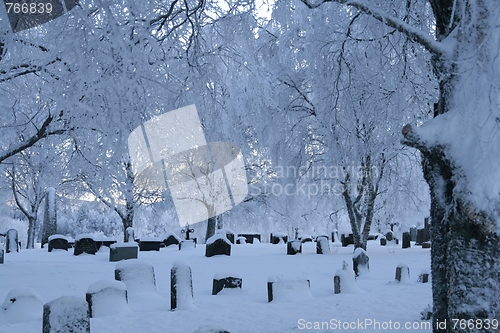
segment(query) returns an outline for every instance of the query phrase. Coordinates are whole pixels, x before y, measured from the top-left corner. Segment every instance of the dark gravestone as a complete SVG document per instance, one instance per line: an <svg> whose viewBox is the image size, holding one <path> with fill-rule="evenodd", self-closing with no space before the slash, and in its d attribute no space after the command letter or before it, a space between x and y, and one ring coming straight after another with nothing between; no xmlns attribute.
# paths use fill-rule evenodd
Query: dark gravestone
<svg viewBox="0 0 500 333"><path fill-rule="evenodd" d="M235 235L233 231L229 229L225 228L223 229L219 229L215 232L218 234L226 235L225 236L232 244L234 244L235 240Z"/></svg>
<svg viewBox="0 0 500 333"><path fill-rule="evenodd" d="M353 269L354 271L356 276L359 276L364 270L365 272L369 270L369 258L367 254L366 255L366 251L361 248L357 248L354 253L352 258L353 262Z"/></svg>
<svg viewBox="0 0 500 333"><path fill-rule="evenodd" d="M216 234L207 240L206 247L205 256L207 257L211 257L215 255L225 255L230 256L231 252L231 244L224 235L218 234Z"/></svg>
<svg viewBox="0 0 500 333"><path fill-rule="evenodd" d="M261 240L261 235L257 233L241 233L243 234L238 234L238 237L245 237L246 241L246 243L252 244L254 243L254 239L258 239L259 243Z"/></svg>
<svg viewBox="0 0 500 333"><path fill-rule="evenodd" d="M341 291L341 277L337 275L335 275L334 278L334 294L339 294Z"/></svg>
<svg viewBox="0 0 500 333"><path fill-rule="evenodd" d="M236 240L236 244L246 244L246 238L244 237L237 237Z"/></svg>
<svg viewBox="0 0 500 333"><path fill-rule="evenodd" d="M385 237L381 237L380 240L380 244L381 246L385 246L387 245L387 241Z"/></svg>
<svg viewBox="0 0 500 333"><path fill-rule="evenodd" d="M286 234L280 233L271 233L270 236L270 243L273 244L279 244L280 242L285 243L289 242L288 241L288 237Z"/></svg>
<svg viewBox="0 0 500 333"><path fill-rule="evenodd" d="M45 304L43 308L43 333L90 333L90 320L88 304L85 300L74 296L63 296Z"/></svg>
<svg viewBox="0 0 500 333"><path fill-rule="evenodd" d="M140 238L139 243L139 247L140 251L159 251L161 246L162 241L158 238L151 238L147 237L149 238Z"/></svg>
<svg viewBox="0 0 500 333"><path fill-rule="evenodd" d="M293 297L296 295L285 295L291 293L304 293L307 289L307 293L309 293L310 287L310 280L306 279L299 279L295 278L291 279L271 277L268 281L267 285L268 295L268 302L271 302L278 297L283 296L286 298Z"/></svg>
<svg viewBox="0 0 500 333"><path fill-rule="evenodd" d="M385 237L387 241L392 241L394 238L394 236L392 231L390 231L386 233Z"/></svg>
<svg viewBox="0 0 500 333"><path fill-rule="evenodd" d="M292 240L287 242L287 255L294 255L298 253L302 253L302 242L298 240Z"/></svg>
<svg viewBox="0 0 500 333"><path fill-rule="evenodd" d="M342 234L341 237L341 242L343 247L347 247L349 245L354 244L354 239L353 234Z"/></svg>
<svg viewBox="0 0 500 333"><path fill-rule="evenodd" d="M18 234L17 230L13 229L9 229L6 234L6 253L15 252L19 252L19 245Z"/></svg>
<svg viewBox="0 0 500 333"><path fill-rule="evenodd" d="M110 246L110 250L109 259L110 262L116 262L121 260L136 259L138 258L138 245L135 243L115 243Z"/></svg>
<svg viewBox="0 0 500 333"><path fill-rule="evenodd" d="M127 291L126 286L123 282L111 280L110 281L102 280L90 285L86 294L86 300L88 304L89 314L90 318L112 315L128 312Z"/></svg>
<svg viewBox="0 0 500 333"><path fill-rule="evenodd" d="M171 271L171 310L178 309L188 309L193 308L193 290L191 268L183 262L177 261L173 263Z"/></svg>
<svg viewBox="0 0 500 333"><path fill-rule="evenodd" d="M417 236L417 229L416 227L412 227L411 229L410 227L410 235L411 241L416 242Z"/></svg>
<svg viewBox="0 0 500 333"><path fill-rule="evenodd" d="M48 252L50 252L54 249L61 249L67 251L70 246L69 247L68 241L66 237L61 235L53 235L48 238Z"/></svg>
<svg viewBox="0 0 500 333"><path fill-rule="evenodd" d="M427 273L422 273L419 275L418 282L424 283L427 283L429 279L429 274Z"/></svg>
<svg viewBox="0 0 500 333"><path fill-rule="evenodd" d="M431 248L431 242L427 241L422 243L422 248Z"/></svg>
<svg viewBox="0 0 500 333"><path fill-rule="evenodd" d="M4 250L3 245L4 244L0 243L0 264L4 264Z"/></svg>
<svg viewBox="0 0 500 333"><path fill-rule="evenodd" d="M423 238L424 236L424 242L428 242L430 239L430 231L429 218L425 218L424 221L424 233Z"/></svg>
<svg viewBox="0 0 500 333"><path fill-rule="evenodd" d="M409 281L410 273L409 267L404 264L400 264L396 267L396 271L395 278L398 282L405 281Z"/></svg>
<svg viewBox="0 0 500 333"><path fill-rule="evenodd" d="M222 289L229 288L231 289L236 288L242 288L242 278L233 276L231 275L221 275L219 274L214 277L213 282L212 295L217 295Z"/></svg>
<svg viewBox="0 0 500 333"><path fill-rule="evenodd" d="M77 239L75 239L74 251L74 255L79 255L83 253L86 253L94 255L98 250L95 240L93 238L86 236L82 237L77 237Z"/></svg>
<svg viewBox="0 0 500 333"><path fill-rule="evenodd" d="M329 240L327 236L319 236L317 237L316 238L316 253L319 254L325 254L330 253L329 242Z"/></svg>
<svg viewBox="0 0 500 333"><path fill-rule="evenodd" d="M417 230L416 239L416 245L422 245L425 241L424 233L425 235L424 229L419 229Z"/></svg>
<svg viewBox="0 0 500 333"><path fill-rule="evenodd" d="M163 242L166 247L170 246L171 245L179 245L180 241L181 241L179 237L171 233L169 234L165 234L163 237Z"/></svg>
<svg viewBox="0 0 500 333"><path fill-rule="evenodd" d="M402 247L403 249L410 248L411 246L411 242L410 244L411 238L410 232L404 232L402 236Z"/></svg>
<svg viewBox="0 0 500 333"><path fill-rule="evenodd" d="M196 243L196 239L191 239L189 240L183 240L178 244L179 250L184 250L195 249L197 244Z"/></svg>
<svg viewBox="0 0 500 333"><path fill-rule="evenodd" d="M134 229L131 227L127 227L125 231L125 242L134 242L135 240Z"/></svg>

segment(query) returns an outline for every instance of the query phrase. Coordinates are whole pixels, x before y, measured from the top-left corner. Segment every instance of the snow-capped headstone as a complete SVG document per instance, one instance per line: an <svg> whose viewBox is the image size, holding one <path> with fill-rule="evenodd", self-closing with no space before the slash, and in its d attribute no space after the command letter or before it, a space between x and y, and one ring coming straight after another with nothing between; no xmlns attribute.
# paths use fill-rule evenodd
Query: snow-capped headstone
<svg viewBox="0 0 500 333"><path fill-rule="evenodd" d="M316 238L316 253L319 254L325 254L330 253L329 242L329 240L327 236L319 236L317 237Z"/></svg>
<svg viewBox="0 0 500 333"><path fill-rule="evenodd" d="M189 239L191 240L183 240L179 243L178 248L179 246L179 250L186 250L195 249L196 247L196 241L193 239Z"/></svg>
<svg viewBox="0 0 500 333"><path fill-rule="evenodd" d="M350 269L349 264L344 260L342 270L337 270L334 277L334 294L343 293L361 293L361 291L357 285L354 271Z"/></svg>
<svg viewBox="0 0 500 333"><path fill-rule="evenodd" d="M341 239L342 247L348 247L346 246L350 245L354 244L354 239L353 234L341 234Z"/></svg>
<svg viewBox="0 0 500 333"><path fill-rule="evenodd" d="M212 295L217 295L223 289L227 289L242 288L242 279L238 274L232 273L219 273L214 276L213 282Z"/></svg>
<svg viewBox="0 0 500 333"><path fill-rule="evenodd" d="M298 253L302 253L302 242L299 240L292 240L287 242L287 255L294 255Z"/></svg>
<svg viewBox="0 0 500 333"><path fill-rule="evenodd" d="M45 205L43 222L42 237L42 249L47 242L48 244L48 238L52 235L57 234L57 226L56 203L56 193L55 188L51 187L46 189L45 198Z"/></svg>
<svg viewBox="0 0 500 333"><path fill-rule="evenodd" d="M115 280L124 282L129 293L141 292L152 292L156 293L156 283L154 269L153 265L147 261L136 259L127 260L118 262L115 267Z"/></svg>
<svg viewBox="0 0 500 333"><path fill-rule="evenodd" d="M80 234L75 237L74 251L74 255L79 255L83 253L85 253L95 255L95 254L98 250L96 242L91 234Z"/></svg>
<svg viewBox="0 0 500 333"><path fill-rule="evenodd" d="M234 244L235 240L235 235L233 231L231 229L227 228L221 228L223 229L219 229L215 232L218 234L224 234L229 241L233 244Z"/></svg>
<svg viewBox="0 0 500 333"><path fill-rule="evenodd" d="M369 271L369 258L365 250L361 248L356 248L354 252L352 260L353 260L353 269L355 273L356 277L364 273Z"/></svg>
<svg viewBox="0 0 500 333"><path fill-rule="evenodd" d="M423 245L421 244L425 242L425 231L422 227L422 229L417 229L416 240L416 244L414 245Z"/></svg>
<svg viewBox="0 0 500 333"><path fill-rule="evenodd" d="M140 251L159 251L161 246L162 241L160 238L154 237L141 237L139 240L139 247Z"/></svg>
<svg viewBox="0 0 500 333"><path fill-rule="evenodd" d="M116 262L121 260L136 259L138 258L138 254L139 250L138 244L134 242L132 243L115 243L110 245L109 260L111 262Z"/></svg>
<svg viewBox="0 0 500 333"><path fill-rule="evenodd" d="M61 249L67 251L70 246L67 237L63 235L57 234L49 236L48 241L48 252L52 252L53 249Z"/></svg>
<svg viewBox="0 0 500 333"><path fill-rule="evenodd" d="M17 323L42 319L44 303L35 291L29 288L18 288L10 291L7 295L4 301L0 307L0 323Z"/></svg>
<svg viewBox="0 0 500 333"><path fill-rule="evenodd" d="M380 246L386 246L387 244L387 239L384 237L380 237Z"/></svg>
<svg viewBox="0 0 500 333"><path fill-rule="evenodd" d="M429 280L429 276L430 274L428 270L424 269L425 270L422 270L419 276L418 281L419 282L423 283L427 283Z"/></svg>
<svg viewBox="0 0 500 333"><path fill-rule="evenodd" d="M388 231L385 236L386 240L388 241L392 241L394 238L393 232L392 231Z"/></svg>
<svg viewBox="0 0 500 333"><path fill-rule="evenodd" d="M273 244L278 244L282 243L284 244L288 242L288 235L284 233L278 232L274 232L270 234L270 243Z"/></svg>
<svg viewBox="0 0 500 333"><path fill-rule="evenodd" d="M248 232L244 233L240 233L238 234L238 238L241 237L245 237L247 245L248 244L252 244L255 242L261 242L261 236L259 233L251 232Z"/></svg>
<svg viewBox="0 0 500 333"><path fill-rule="evenodd" d="M395 279L399 282L408 282L410 278L410 271L408 266L404 264L400 263L396 268L396 270Z"/></svg>
<svg viewBox="0 0 500 333"><path fill-rule="evenodd" d="M180 243L181 239L181 238L172 232L167 232L160 238L162 239L165 246L166 247L170 246L171 245L177 245Z"/></svg>
<svg viewBox="0 0 500 333"><path fill-rule="evenodd" d="M211 257L215 255L225 255L230 256L231 252L231 244L229 240L225 236L225 234L216 234L209 238L206 242L206 246L205 257Z"/></svg>
<svg viewBox="0 0 500 333"><path fill-rule="evenodd" d="M236 238L236 244L246 244L246 238L244 237L240 236Z"/></svg>
<svg viewBox="0 0 500 333"><path fill-rule="evenodd" d="M285 302L301 300L312 298L310 291L310 280L302 277L271 276L268 280L267 286L268 292L268 302L277 301L285 301Z"/></svg>
<svg viewBox="0 0 500 333"><path fill-rule="evenodd" d="M17 230L13 229L9 229L6 234L6 253L15 252L19 252L19 245L18 234Z"/></svg>
<svg viewBox="0 0 500 333"><path fill-rule="evenodd" d="M410 232L404 232L402 236L402 247L403 249L410 248L411 246L411 242L410 244L411 238Z"/></svg>
<svg viewBox="0 0 500 333"><path fill-rule="evenodd" d="M123 282L111 280L101 280L90 285L86 294L86 299L89 309L89 314L91 318L119 314L128 312L129 310L127 298L127 291L126 286Z"/></svg>
<svg viewBox="0 0 500 333"><path fill-rule="evenodd" d="M416 226L412 226L410 229L410 240L414 242L416 242L417 234L417 230Z"/></svg>
<svg viewBox="0 0 500 333"><path fill-rule="evenodd" d="M135 241L134 230L132 227L127 227L125 231L125 242L133 242Z"/></svg>
<svg viewBox="0 0 500 333"><path fill-rule="evenodd" d="M171 310L178 309L190 309L194 308L193 297L193 290L191 269L185 262L177 261L173 263L171 271Z"/></svg>
<svg viewBox="0 0 500 333"><path fill-rule="evenodd" d="M90 333L90 321L88 304L84 299L73 296L63 296L45 304L43 308L43 333Z"/></svg>

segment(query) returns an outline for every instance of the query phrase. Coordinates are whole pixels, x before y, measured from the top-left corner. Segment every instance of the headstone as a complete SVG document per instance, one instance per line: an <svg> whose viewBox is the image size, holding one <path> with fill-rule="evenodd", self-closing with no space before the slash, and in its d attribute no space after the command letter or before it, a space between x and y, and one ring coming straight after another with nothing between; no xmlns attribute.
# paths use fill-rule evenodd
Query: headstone
<svg viewBox="0 0 500 333"><path fill-rule="evenodd" d="M424 219L424 233L423 238L424 236L424 242L428 242L430 239L430 228L429 219L428 217Z"/></svg>
<svg viewBox="0 0 500 333"><path fill-rule="evenodd" d="M418 282L424 283L427 283L429 279L429 273L422 273L419 275Z"/></svg>
<svg viewBox="0 0 500 333"><path fill-rule="evenodd" d="M342 247L347 247L349 245L354 244L354 239L353 234L343 234L342 233L341 238Z"/></svg>
<svg viewBox="0 0 500 333"><path fill-rule="evenodd" d="M126 284L128 293L146 293L151 292L156 293L156 284L154 268L150 262L137 259L132 259L130 260L122 261L117 263L115 269L115 280L124 282Z"/></svg>
<svg viewBox="0 0 500 333"><path fill-rule="evenodd" d="M338 236L338 231L333 231L331 237L333 243L340 242L339 235Z"/></svg>
<svg viewBox="0 0 500 333"><path fill-rule="evenodd" d="M111 280L101 280L90 285L86 294L86 300L88 304L89 314L90 318L119 314L129 311L127 297L127 291L126 286L123 282Z"/></svg>
<svg viewBox="0 0 500 333"><path fill-rule="evenodd" d="M244 237L237 237L236 240L236 244L246 244L246 238Z"/></svg>
<svg viewBox="0 0 500 333"><path fill-rule="evenodd" d="M410 232L404 232L402 236L402 247L403 249L410 248L411 246L411 242L410 244L411 238Z"/></svg>
<svg viewBox="0 0 500 333"><path fill-rule="evenodd" d="M161 246L162 241L158 238L154 237L141 237L139 240L139 247L140 251L159 251Z"/></svg>
<svg viewBox="0 0 500 333"><path fill-rule="evenodd" d="M387 241L392 241L394 238L394 236L392 231L390 231L386 233L385 237Z"/></svg>
<svg viewBox="0 0 500 333"><path fill-rule="evenodd" d="M334 278L334 294L339 294L341 291L341 276L337 275L335 275Z"/></svg>
<svg viewBox="0 0 500 333"><path fill-rule="evenodd" d="M360 248L356 248L354 252L352 260L353 260L353 269L355 273L356 276L358 276L369 270L369 258L364 249Z"/></svg>
<svg viewBox="0 0 500 333"><path fill-rule="evenodd" d="M313 242L313 237L309 235L308 235L303 234L299 236L298 239L299 240L303 243L312 242Z"/></svg>
<svg viewBox="0 0 500 333"><path fill-rule="evenodd" d="M238 234L238 237L245 237L246 241L246 243L253 244L254 242L254 240L258 240L260 243L261 239L261 235L257 233L242 233Z"/></svg>
<svg viewBox="0 0 500 333"><path fill-rule="evenodd" d="M287 255L294 255L298 253L302 253L302 242L299 240L292 240L287 242Z"/></svg>
<svg viewBox="0 0 500 333"><path fill-rule="evenodd" d="M310 291L310 280L305 278L297 277L291 277L273 276L268 279L267 287L268 291L268 302L277 301L286 301L286 302L306 299L312 297Z"/></svg>
<svg viewBox="0 0 500 333"><path fill-rule="evenodd" d="M231 229L225 228L221 229L218 229L216 232L216 233L225 235L228 240L233 244L235 243L235 236L234 232Z"/></svg>
<svg viewBox="0 0 500 333"><path fill-rule="evenodd" d="M166 232L161 238L166 247L170 246L171 245L179 245L179 244L181 240L178 236L171 232Z"/></svg>
<svg viewBox="0 0 500 333"><path fill-rule="evenodd" d="M0 243L0 264L4 264L4 244L2 243Z"/></svg>
<svg viewBox="0 0 500 333"><path fill-rule="evenodd" d="M90 333L90 321L88 304L84 299L73 296L63 296L45 304L43 308L43 333Z"/></svg>
<svg viewBox="0 0 500 333"><path fill-rule="evenodd" d="M229 289L242 288L242 278L238 276L240 275L234 274L216 274L214 277L213 282L212 295L217 295L223 289Z"/></svg>
<svg viewBox="0 0 500 333"><path fill-rule="evenodd" d="M427 241L422 243L422 248L431 248L431 242Z"/></svg>
<svg viewBox="0 0 500 333"><path fill-rule="evenodd" d="M191 309L194 307L193 300L193 290L191 269L185 262L177 261L173 263L171 271L171 310L180 309Z"/></svg>
<svg viewBox="0 0 500 333"><path fill-rule="evenodd" d="M196 245L196 241L193 239L189 240L183 240L179 243L178 248L179 246L179 250L186 250L195 249L197 244Z"/></svg>
<svg viewBox="0 0 500 333"><path fill-rule="evenodd" d="M413 226L413 227L410 228L410 237L411 241L416 242L417 238L417 228Z"/></svg>
<svg viewBox="0 0 500 333"><path fill-rule="evenodd" d="M417 231L416 240L416 244L414 245L423 245L421 244L425 242L425 236L424 238L425 233L424 229L418 229Z"/></svg>
<svg viewBox="0 0 500 333"><path fill-rule="evenodd" d="M50 252L54 249L61 249L67 251L70 246L68 242L68 240L66 236L57 234L49 236L48 241L48 252Z"/></svg>
<svg viewBox="0 0 500 333"><path fill-rule="evenodd" d="M56 202L56 192L54 187L50 187L46 189L45 198L45 206L43 223L42 234L42 238L41 242L42 244L42 249L47 242L48 244L48 238L52 235L57 234L57 225Z"/></svg>
<svg viewBox="0 0 500 333"><path fill-rule="evenodd" d="M127 227L125 231L125 242L134 242L135 240L134 229L131 227Z"/></svg>
<svg viewBox="0 0 500 333"><path fill-rule="evenodd" d="M345 293L361 293L361 291L357 285L354 271L350 267L348 263L344 260L341 270L337 270L334 276L334 294Z"/></svg>
<svg viewBox="0 0 500 333"><path fill-rule="evenodd" d="M316 253L319 254L325 254L330 253L329 242L329 240L327 236L318 236L316 239Z"/></svg>
<svg viewBox="0 0 500 333"><path fill-rule="evenodd" d="M15 252L19 252L19 245L18 234L17 230L13 229L9 229L6 234L6 253Z"/></svg>
<svg viewBox="0 0 500 333"><path fill-rule="evenodd" d="M385 237L381 237L380 240L380 244L381 246L385 246L387 245L387 241Z"/></svg>
<svg viewBox="0 0 500 333"><path fill-rule="evenodd" d="M15 289L12 289L7 295L4 301L0 306L0 323L5 324L10 324L42 319L44 302L36 292L30 288L19 288Z"/></svg>
<svg viewBox="0 0 500 333"><path fill-rule="evenodd" d="M74 255L79 255L83 253L85 253L95 255L95 254L98 250L97 245L92 235L87 234L84 234L76 236L75 240L74 251Z"/></svg>
<svg viewBox="0 0 500 333"><path fill-rule="evenodd" d="M185 234L185 240L190 240L190 233L193 233L195 230L191 228L189 228L189 223L185 228L181 230L181 233Z"/></svg>
<svg viewBox="0 0 500 333"><path fill-rule="evenodd" d="M280 242L285 243L289 242L288 241L288 235L287 235L284 233L275 232L270 234L270 243L273 244L279 244Z"/></svg>
<svg viewBox="0 0 500 333"><path fill-rule="evenodd" d="M227 239L224 234L216 234L209 238L206 242L206 246L205 257L211 257L215 255L225 255L230 256L231 252L231 243Z"/></svg>
<svg viewBox="0 0 500 333"><path fill-rule="evenodd" d="M398 282L408 282L410 277L410 271L408 266L404 264L400 264L396 267L396 271L395 278Z"/></svg>
<svg viewBox="0 0 500 333"><path fill-rule="evenodd" d="M111 245L110 247L109 262L116 262L121 260L136 259L138 258L138 246L135 242L133 243L116 243Z"/></svg>

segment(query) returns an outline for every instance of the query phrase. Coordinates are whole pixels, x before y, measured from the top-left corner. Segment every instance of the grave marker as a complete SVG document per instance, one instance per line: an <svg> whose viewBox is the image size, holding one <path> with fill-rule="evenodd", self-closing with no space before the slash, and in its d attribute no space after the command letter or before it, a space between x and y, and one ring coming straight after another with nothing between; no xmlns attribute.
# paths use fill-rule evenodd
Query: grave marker
<svg viewBox="0 0 500 333"><path fill-rule="evenodd" d="M18 234L17 230L13 229L9 229L6 234L6 253L15 252L19 252L19 245Z"/></svg>
<svg viewBox="0 0 500 333"><path fill-rule="evenodd" d="M171 271L171 310L180 309L190 309L194 308L193 299L193 290L191 269L185 262L177 261L173 263Z"/></svg>
<svg viewBox="0 0 500 333"><path fill-rule="evenodd" d="M74 296L63 296L45 304L43 308L43 333L90 333L90 320L88 304L85 300Z"/></svg>

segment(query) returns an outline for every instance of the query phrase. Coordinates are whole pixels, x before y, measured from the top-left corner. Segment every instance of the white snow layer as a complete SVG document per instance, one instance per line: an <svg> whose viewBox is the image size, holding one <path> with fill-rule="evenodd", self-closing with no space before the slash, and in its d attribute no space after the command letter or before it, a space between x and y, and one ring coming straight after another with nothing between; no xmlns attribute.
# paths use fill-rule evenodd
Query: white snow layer
<svg viewBox="0 0 500 333"><path fill-rule="evenodd" d="M176 280L175 286L176 290L177 301L177 305L176 309L187 310L194 308L193 297L191 268L184 262L180 261L175 261L172 266L172 269L175 270Z"/></svg>
<svg viewBox="0 0 500 333"><path fill-rule="evenodd" d="M29 288L18 288L10 291L7 295L4 301L0 307L0 323L15 323L41 319L43 312L43 301L33 289Z"/></svg>

